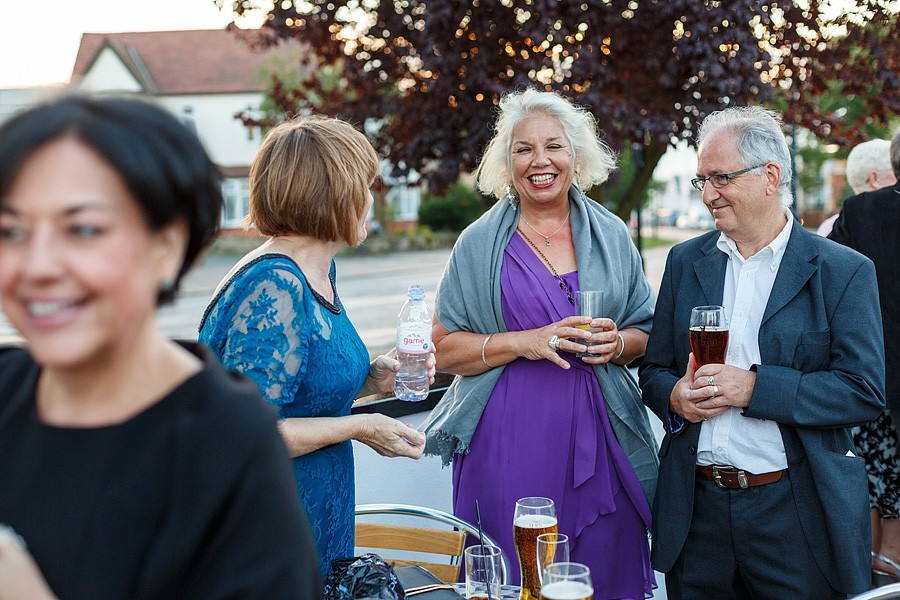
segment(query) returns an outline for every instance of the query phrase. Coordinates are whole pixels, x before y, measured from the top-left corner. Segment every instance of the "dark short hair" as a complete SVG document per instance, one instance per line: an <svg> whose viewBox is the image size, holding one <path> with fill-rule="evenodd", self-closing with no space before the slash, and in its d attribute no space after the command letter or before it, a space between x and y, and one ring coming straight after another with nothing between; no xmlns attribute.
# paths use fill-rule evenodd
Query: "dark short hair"
<svg viewBox="0 0 900 600"><path fill-rule="evenodd" d="M350 246L359 244L359 221L365 217L371 186L380 172L377 154L365 135L344 121L321 116L309 116L282 123L268 133L251 167L249 220L263 235L301 234L328 241L342 240Z"/></svg>
<svg viewBox="0 0 900 600"><path fill-rule="evenodd" d="M222 208L221 174L209 157L197 137L171 114L150 102L131 97L86 95L72 93L34 106L16 115L0 127L0 199L6 195L23 163L42 146L64 137L70 137L92 148L117 172L136 202L150 230L157 231L183 218L190 232L186 252L173 289L162 290L158 298L160 304L173 300L180 281L204 248L210 244L218 232Z"/></svg>

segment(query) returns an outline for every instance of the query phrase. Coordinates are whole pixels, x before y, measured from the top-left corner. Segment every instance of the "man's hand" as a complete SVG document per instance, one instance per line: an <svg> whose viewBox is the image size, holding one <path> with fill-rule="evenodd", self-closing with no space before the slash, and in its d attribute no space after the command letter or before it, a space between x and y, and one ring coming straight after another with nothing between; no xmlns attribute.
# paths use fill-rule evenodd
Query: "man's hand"
<svg viewBox="0 0 900 600"><path fill-rule="evenodd" d="M693 353L690 353L687 370L684 376L677 382L670 395L670 410L679 415L689 422L696 423L725 412L729 405L716 400L715 396L723 391L716 381L716 374L726 369L749 373L739 369L721 364L707 365L697 369ZM749 394L745 405L749 405ZM752 393L752 381L750 388Z"/></svg>

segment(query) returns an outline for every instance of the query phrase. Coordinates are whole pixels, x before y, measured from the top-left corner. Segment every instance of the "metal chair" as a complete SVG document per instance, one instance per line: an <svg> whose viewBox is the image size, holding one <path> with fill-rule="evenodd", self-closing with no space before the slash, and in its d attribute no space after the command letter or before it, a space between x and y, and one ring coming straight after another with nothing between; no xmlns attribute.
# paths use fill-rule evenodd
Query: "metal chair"
<svg viewBox="0 0 900 600"><path fill-rule="evenodd" d="M478 528L447 512L427 507L402 504L367 504L355 506L357 519L355 528L356 548L382 549L424 553L449 556L446 564L405 559L397 560L390 558L385 560L398 566L402 565L417 564L429 570L442 580L451 583L458 581L466 534L478 538ZM402 515L434 521L453 527L457 530L405 526L401 525L360 522L359 517L368 515ZM508 559L504 553L501 558L502 566L501 583L505 585L510 569ZM499 546L491 537L483 534L485 544Z"/></svg>
<svg viewBox="0 0 900 600"><path fill-rule="evenodd" d="M900 599L900 583L894 583L888 585L876 588L851 597L847 600L893 600Z"/></svg>

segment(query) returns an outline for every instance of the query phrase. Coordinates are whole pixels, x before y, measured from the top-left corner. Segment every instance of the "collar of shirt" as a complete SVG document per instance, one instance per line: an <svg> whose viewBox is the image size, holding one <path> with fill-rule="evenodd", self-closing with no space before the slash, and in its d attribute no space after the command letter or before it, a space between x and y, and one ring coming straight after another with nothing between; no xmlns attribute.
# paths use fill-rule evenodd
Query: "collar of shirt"
<svg viewBox="0 0 900 600"><path fill-rule="evenodd" d="M794 219L790 211L785 211L787 221L780 233L765 247L747 260L757 257L766 256L762 253L768 253L771 257L770 270L776 271L784 254L790 235ZM735 242L723 232L719 237L716 244L717 248L733 259L737 259L741 263L746 261L738 250Z"/></svg>

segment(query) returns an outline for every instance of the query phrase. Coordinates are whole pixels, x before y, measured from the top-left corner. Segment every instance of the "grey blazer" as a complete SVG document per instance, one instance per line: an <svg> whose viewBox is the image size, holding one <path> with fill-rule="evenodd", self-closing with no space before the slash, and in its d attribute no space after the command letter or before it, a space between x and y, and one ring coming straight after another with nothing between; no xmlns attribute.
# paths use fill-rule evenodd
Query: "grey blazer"
<svg viewBox="0 0 900 600"><path fill-rule="evenodd" d="M849 428L876 418L884 408L884 354L875 270L871 261L858 253L809 232L795 222L760 326L759 339L762 364L753 366L757 376L751 401L743 416L777 421L787 454L792 492L810 552L834 588L850 594L868 590L870 573L870 531L866 473L863 459L856 456ZM653 509L652 558L654 569L663 572L670 570L683 548L691 521L699 424L686 423L682 429L674 428L668 400L676 381L685 373L689 356L689 318L692 306L722 303L727 256L716 248L718 230L677 245L670 251L658 298L647 352L639 373L644 403L658 415L668 430L660 447L660 475Z"/></svg>

